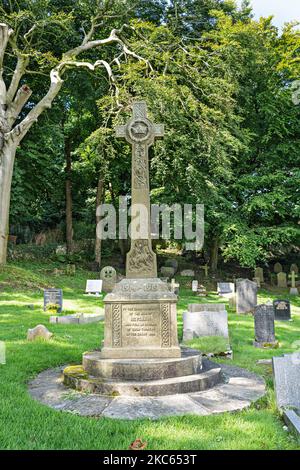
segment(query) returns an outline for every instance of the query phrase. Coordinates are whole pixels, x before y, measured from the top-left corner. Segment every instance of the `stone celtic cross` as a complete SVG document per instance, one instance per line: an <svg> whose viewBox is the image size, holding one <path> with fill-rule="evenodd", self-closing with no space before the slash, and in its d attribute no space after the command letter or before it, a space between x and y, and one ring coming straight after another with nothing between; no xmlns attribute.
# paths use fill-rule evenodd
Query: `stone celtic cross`
<svg viewBox="0 0 300 470"><path fill-rule="evenodd" d="M145 102L136 102L132 104L133 115L127 124L116 127L116 137L125 138L132 146L132 170L131 213L132 217L138 217L140 229L139 233L133 230L133 223L131 226L131 249L127 255L126 266L126 278L157 278L157 267L156 256L152 249L151 238L150 194L148 149L154 142L156 138L163 137L164 133L164 126L161 124L155 124L150 121L147 116L147 107Z"/></svg>

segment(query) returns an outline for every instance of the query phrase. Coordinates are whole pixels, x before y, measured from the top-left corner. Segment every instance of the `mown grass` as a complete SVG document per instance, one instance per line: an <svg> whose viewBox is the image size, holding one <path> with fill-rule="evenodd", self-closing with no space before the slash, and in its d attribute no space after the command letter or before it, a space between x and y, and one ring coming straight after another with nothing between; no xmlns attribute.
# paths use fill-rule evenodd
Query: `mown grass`
<svg viewBox="0 0 300 470"><path fill-rule="evenodd" d="M0 270L0 340L5 341L7 352L7 364L0 366L0 449L127 449L130 443L138 437L148 442L147 449L170 449L174 450L193 449L300 449L294 437L283 429L283 424L275 405L271 368L256 365L256 360L294 351L295 341L300 340L300 298L292 298L293 323L276 323L276 333L281 347L277 350L262 351L252 346L254 332L252 316L239 316L229 311L230 342L234 352L233 363L263 375L267 382L268 390L265 397L245 411L204 417L190 416L166 418L158 421L142 420L136 421L84 418L70 413L55 411L31 399L27 391L27 382L42 370L62 364L80 364L82 352L99 346L103 337L103 323L82 325L48 325L48 315L42 311L43 298L41 289L45 287L61 287L64 293L64 310L69 313L80 312L90 313L99 311L103 306L103 299L83 295L86 278L96 278L96 274L77 269L75 277L60 276L56 278L52 273L54 265L24 263L10 265ZM41 341L26 342L26 330L42 322L55 334L49 342ZM179 334L182 335L182 313L188 303L201 301L185 288L181 293L178 305L178 318ZM279 293L260 290L260 302L277 297ZM220 301L215 293L209 293L208 302ZM34 310L29 309L28 304L34 304ZM287 297L287 291L279 294Z"/></svg>

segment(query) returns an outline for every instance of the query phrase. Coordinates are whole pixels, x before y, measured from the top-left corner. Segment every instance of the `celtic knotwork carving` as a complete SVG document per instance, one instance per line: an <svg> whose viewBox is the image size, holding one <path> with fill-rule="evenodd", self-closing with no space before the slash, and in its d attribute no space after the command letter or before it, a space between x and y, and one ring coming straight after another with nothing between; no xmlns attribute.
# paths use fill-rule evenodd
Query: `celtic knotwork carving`
<svg viewBox="0 0 300 470"><path fill-rule="evenodd" d="M113 304L112 307L112 346L115 347L121 347L121 305L119 304Z"/></svg>
<svg viewBox="0 0 300 470"><path fill-rule="evenodd" d="M170 347L170 306L167 304L162 304L161 307L161 346L164 347Z"/></svg>
<svg viewBox="0 0 300 470"><path fill-rule="evenodd" d="M129 264L129 268L131 272L133 271L138 272L151 273L153 269L154 263L154 253L150 249L148 242L148 240L132 240L133 247L130 253Z"/></svg>
<svg viewBox="0 0 300 470"><path fill-rule="evenodd" d="M148 189L148 162L146 150L145 145L141 144L135 144L133 152L133 189Z"/></svg>

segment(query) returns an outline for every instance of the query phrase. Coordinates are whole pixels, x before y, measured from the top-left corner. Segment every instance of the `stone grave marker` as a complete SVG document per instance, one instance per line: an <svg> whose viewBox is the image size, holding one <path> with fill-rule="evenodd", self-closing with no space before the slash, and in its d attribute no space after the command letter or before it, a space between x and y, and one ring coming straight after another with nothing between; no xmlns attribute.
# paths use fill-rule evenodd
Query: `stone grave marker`
<svg viewBox="0 0 300 470"><path fill-rule="evenodd" d="M273 363L274 381L277 403L279 407L294 407L300 410L300 356L298 352L293 354L285 355L282 357L273 357Z"/></svg>
<svg viewBox="0 0 300 470"><path fill-rule="evenodd" d="M33 341L38 338L42 338L46 340L49 340L53 335L45 326L40 324L41 325L38 325L32 329L28 329L27 334L27 340L29 341Z"/></svg>
<svg viewBox="0 0 300 470"><path fill-rule="evenodd" d="M230 282L219 282L217 285L217 291L219 296L222 297L227 298L231 298L235 293L235 284Z"/></svg>
<svg viewBox="0 0 300 470"><path fill-rule="evenodd" d="M60 313L62 312L63 304L63 293L62 289L50 288L44 290L44 311L46 311L49 304L53 304L58 306L57 312Z"/></svg>
<svg viewBox="0 0 300 470"><path fill-rule="evenodd" d="M263 268L259 267L257 267L256 266L255 271L254 277L259 279L261 284L265 283L264 282L264 273Z"/></svg>
<svg viewBox="0 0 300 470"><path fill-rule="evenodd" d="M170 286L171 290L171 292L175 293L177 295L179 294L179 290L180 284L175 282L177 281L174 279L172 279L171 282Z"/></svg>
<svg viewBox="0 0 300 470"><path fill-rule="evenodd" d="M168 259L167 259L165 263L165 267L171 267L175 270L175 274L177 272L178 268L178 261L176 259L170 258Z"/></svg>
<svg viewBox="0 0 300 470"><path fill-rule="evenodd" d="M152 249L151 233L149 167L148 151L155 139L164 135L164 125L152 123L147 116L146 102L135 102L132 107L133 115L127 124L117 127L116 132L117 137L125 138L132 147L132 173L131 202L133 207L143 207L139 219L139 226L143 228L143 233L137 233L131 223L131 247L126 259L126 278L117 283L112 293L107 294L104 300L105 312L104 346L101 350L101 358L115 359L119 358L123 359L128 358L136 359L151 358L175 358L181 356L177 333L177 314L176 310L177 296L169 290L169 285L157 278L157 258Z"/></svg>
<svg viewBox="0 0 300 470"><path fill-rule="evenodd" d="M209 266L207 264L199 267L201 268L199 269L203 269L204 273L204 275L207 279L208 275Z"/></svg>
<svg viewBox="0 0 300 470"><path fill-rule="evenodd" d="M284 321L290 321L291 319L291 314L290 301L288 300L284 300L276 299L278 300L274 300L273 304L275 316L275 320Z"/></svg>
<svg viewBox="0 0 300 470"><path fill-rule="evenodd" d="M88 294L94 294L99 295L102 291L102 287L103 281L98 279L93 279L95 280L87 280L86 283L86 291L84 291Z"/></svg>
<svg viewBox="0 0 300 470"><path fill-rule="evenodd" d="M298 295L298 290L296 286L296 278L299 276L294 272L296 271L292 271L289 277L291 280L290 296L291 295Z"/></svg>
<svg viewBox="0 0 300 470"><path fill-rule="evenodd" d="M262 287L261 286L261 283L260 278L255 278L257 277L253 278L253 282L255 282L256 283L258 288Z"/></svg>
<svg viewBox="0 0 300 470"><path fill-rule="evenodd" d="M198 280L193 280L192 283L192 292L197 293L198 291Z"/></svg>
<svg viewBox="0 0 300 470"><path fill-rule="evenodd" d="M105 292L111 292L114 288L117 282L117 273L114 267L110 266L106 266L104 267L103 267L100 273L100 278L103 282L102 287Z"/></svg>
<svg viewBox="0 0 300 470"><path fill-rule="evenodd" d="M286 273L282 272L279 272L277 275L277 286L280 288L286 288L287 286L287 277Z"/></svg>
<svg viewBox="0 0 300 470"><path fill-rule="evenodd" d="M297 264L293 263L290 267L290 271L292 274L293 270L297 275L299 273L299 269Z"/></svg>
<svg viewBox="0 0 300 470"><path fill-rule="evenodd" d="M194 277L195 275L195 271L193 270L188 269L186 270L182 270L180 274L181 276L186 277Z"/></svg>
<svg viewBox="0 0 300 470"><path fill-rule="evenodd" d="M282 267L281 263L277 262L277 264L276 262L274 266L273 270L274 268L274 273L278 274L279 273L283 271L283 267Z"/></svg>
<svg viewBox="0 0 300 470"><path fill-rule="evenodd" d="M275 326L274 309L272 304L264 304L256 306L254 313L255 337L254 346L260 348L272 348L277 346L278 344L275 337Z"/></svg>
<svg viewBox="0 0 300 470"><path fill-rule="evenodd" d="M222 312L225 310L226 312L226 308L224 303L199 303L201 304L195 303L191 303L193 304L188 304L188 311L191 312L210 311L215 311Z"/></svg>
<svg viewBox="0 0 300 470"><path fill-rule="evenodd" d="M254 282L247 279L237 282L236 289L236 309L237 313L246 313L254 311L257 304L257 284Z"/></svg>
<svg viewBox="0 0 300 470"><path fill-rule="evenodd" d="M189 311L183 313L183 340L185 341L191 339L195 337L214 336L221 336L227 338L229 337L228 326L228 317L227 312L224 305L224 309L215 311L211 310ZM202 309L204 304L200 304Z"/></svg>
<svg viewBox="0 0 300 470"><path fill-rule="evenodd" d="M162 276L168 278L169 278L175 275L176 270L172 267L162 266L160 271Z"/></svg>

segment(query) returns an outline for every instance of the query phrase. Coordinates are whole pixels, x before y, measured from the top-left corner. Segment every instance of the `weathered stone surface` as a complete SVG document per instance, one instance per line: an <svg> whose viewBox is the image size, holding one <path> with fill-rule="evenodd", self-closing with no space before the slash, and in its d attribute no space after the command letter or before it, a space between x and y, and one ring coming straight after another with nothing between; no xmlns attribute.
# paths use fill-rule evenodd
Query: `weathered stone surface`
<svg viewBox="0 0 300 470"><path fill-rule="evenodd" d="M46 310L48 305L52 304L53 305L57 305L57 311L59 314L62 310L63 306L63 294L62 289L49 288L44 290L44 311Z"/></svg>
<svg viewBox="0 0 300 470"><path fill-rule="evenodd" d="M230 282L221 282L217 284L217 291L219 296L221 297L228 298L228 299L235 295L235 284Z"/></svg>
<svg viewBox="0 0 300 470"><path fill-rule="evenodd" d="M194 277L195 275L195 271L190 269L186 269L186 270L181 271L180 275L184 277Z"/></svg>
<svg viewBox="0 0 300 470"><path fill-rule="evenodd" d="M46 340L48 340L54 335L43 325L37 325L36 327L32 329L28 329L27 336L27 340L29 341L33 341L38 338L42 338Z"/></svg>
<svg viewBox="0 0 300 470"><path fill-rule="evenodd" d="M235 411L250 406L251 400L255 401L265 394L265 387L263 379L252 373L241 368L222 364L221 368L226 384L222 383L209 390L196 393L157 397L104 397L100 395L88 395L75 391L71 391L62 384L61 368L45 371L38 375L29 385L29 392L33 398L59 411L67 411L86 416L104 416L117 419L139 419L143 418L156 419L166 416L191 414L198 415L205 415L229 411ZM209 361L204 360L206 370L218 367Z"/></svg>
<svg viewBox="0 0 300 470"><path fill-rule="evenodd" d="M256 283L247 279L237 282L236 299L236 309L237 313L248 313L254 310L254 309L257 304L257 287Z"/></svg>
<svg viewBox="0 0 300 470"><path fill-rule="evenodd" d="M200 304L194 303L190 304L188 304L188 311L191 312L199 312L203 311L222 312L226 311L226 308L224 303L202 303Z"/></svg>
<svg viewBox="0 0 300 470"><path fill-rule="evenodd" d="M186 348L182 349L182 357L178 358L162 359L103 359L99 351L94 351L83 354L83 366L87 373L92 376L110 379L131 380L135 381L139 380L143 381L148 380L160 380L168 378L192 375L200 373L202 366L202 361L201 354L197 351Z"/></svg>
<svg viewBox="0 0 300 470"><path fill-rule="evenodd" d="M50 316L50 323L69 324L85 324L98 322L104 320L104 315L78 313L80 314L72 314L64 316Z"/></svg>
<svg viewBox="0 0 300 470"><path fill-rule="evenodd" d="M300 354L294 353L296 354L286 355L282 357L273 357L274 384L275 388L277 403L279 407L294 407L300 410Z"/></svg>
<svg viewBox="0 0 300 470"><path fill-rule="evenodd" d="M275 320L283 321L287 321L291 320L291 313L290 302L289 300L285 300L277 299L278 300L274 300L273 304L275 316Z"/></svg>
<svg viewBox="0 0 300 470"><path fill-rule="evenodd" d="M282 272L279 272L277 275L277 284L279 288L286 288L287 286L287 277L286 273Z"/></svg>
<svg viewBox="0 0 300 470"><path fill-rule="evenodd" d="M292 265L291 263L290 270L291 274L294 270L295 274L298 274L299 273L299 269L297 264L293 263Z"/></svg>
<svg viewBox="0 0 300 470"><path fill-rule="evenodd" d="M100 293L102 292L103 282L102 280L98 279L95 279L91 280L87 280L86 283L86 288L85 292L88 294L93 294Z"/></svg>
<svg viewBox="0 0 300 470"><path fill-rule="evenodd" d="M100 279L102 280L103 284L103 290L106 292L111 292L115 286L117 282L117 273L114 267L110 266L107 266L103 267L100 273Z"/></svg>
<svg viewBox="0 0 300 470"><path fill-rule="evenodd" d="M169 278L173 276L175 276L174 275L176 271L173 267L162 266L160 271L162 276L165 277Z"/></svg>
<svg viewBox="0 0 300 470"><path fill-rule="evenodd" d="M260 283L264 283L264 273L263 268L259 267L257 267L256 266L255 271L254 277L259 279L260 281Z"/></svg>
<svg viewBox="0 0 300 470"><path fill-rule="evenodd" d="M257 306L254 313L255 333L255 340L254 344L256 347L267 348L275 347L278 344L275 337L275 331L274 310L273 305L263 304Z"/></svg>
<svg viewBox="0 0 300 470"><path fill-rule="evenodd" d="M175 269L175 273L177 272L178 268L178 261L176 259L170 258L166 260L165 265L167 267L173 267Z"/></svg>
<svg viewBox="0 0 300 470"><path fill-rule="evenodd" d="M132 187L131 196L133 209L138 208L139 214L139 222L140 230L144 233L135 233L132 224L131 237L131 247L126 260L126 278L138 279L153 278L157 277L157 265L156 254L152 251L151 238L150 216L149 173L148 148L154 143L155 138L163 137L164 133L164 126L161 124L153 124L147 117L147 107L145 102L135 102L132 107L133 111L133 116L126 125L118 126L116 130L116 136L124 138L132 145Z"/></svg>
<svg viewBox="0 0 300 470"><path fill-rule="evenodd" d="M183 341L190 339L190 332L193 331L193 337L214 336L222 336L226 338L230 337L229 336L228 327L228 317L227 312L225 309L222 311L211 311L189 312L183 312Z"/></svg>
<svg viewBox="0 0 300 470"><path fill-rule="evenodd" d="M283 267L282 267L281 263L277 262L276 264L275 262L274 268L274 272L277 274L283 271Z"/></svg>
<svg viewBox="0 0 300 470"><path fill-rule="evenodd" d="M296 435L299 441L300 437L300 417L298 413L296 411L286 409L288 410L284 410L283 415L284 420L287 425Z"/></svg>
<svg viewBox="0 0 300 470"><path fill-rule="evenodd" d="M181 353L178 343L177 330L177 319L176 308L177 296L168 290L168 285L155 277L154 279L125 279L118 283L112 293L107 295L104 301L105 305L105 329L104 346L101 353L104 358L133 358L180 357Z"/></svg>

